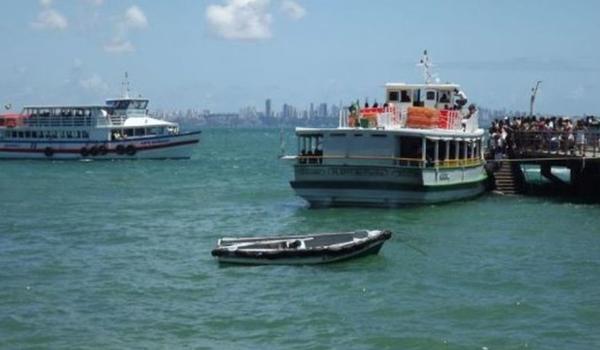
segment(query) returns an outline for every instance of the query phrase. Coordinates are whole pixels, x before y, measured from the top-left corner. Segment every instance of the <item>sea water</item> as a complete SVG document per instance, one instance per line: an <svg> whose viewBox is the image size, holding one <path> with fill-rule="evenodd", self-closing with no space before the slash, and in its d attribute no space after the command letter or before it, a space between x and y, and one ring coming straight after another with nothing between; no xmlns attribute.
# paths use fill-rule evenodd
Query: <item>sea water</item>
<svg viewBox="0 0 600 350"><path fill-rule="evenodd" d="M476 199L441 205L415 206L393 209L310 209L288 186L293 173L290 164L280 161L279 130L205 130L191 161L99 161L85 162L9 161L0 163L0 349L121 349L126 348L271 349L600 349L600 206L545 198L486 194ZM393 230L394 234L378 255L325 266L219 266L209 254L219 237L344 231L364 228ZM287 148L290 153L295 145L291 131L286 131Z"/></svg>

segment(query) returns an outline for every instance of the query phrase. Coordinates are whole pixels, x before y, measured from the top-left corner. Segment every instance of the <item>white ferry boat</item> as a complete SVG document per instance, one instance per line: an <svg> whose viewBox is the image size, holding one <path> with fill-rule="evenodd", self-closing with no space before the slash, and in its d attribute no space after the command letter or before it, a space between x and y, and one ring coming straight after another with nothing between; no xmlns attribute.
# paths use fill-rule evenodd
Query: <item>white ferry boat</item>
<svg viewBox="0 0 600 350"><path fill-rule="evenodd" d="M178 124L154 118L148 115L147 108L149 100L141 98L130 98L127 93L121 98L107 100L105 105L91 106L46 106L24 107L20 114L8 114L0 115L0 159L185 159L190 157L194 147L198 144L201 131L180 132Z"/></svg>
<svg viewBox="0 0 600 350"><path fill-rule="evenodd" d="M342 206L377 206L392 207L407 204L420 204L452 201L476 196L484 191L487 175L484 166L483 138L484 130L478 127L477 112L474 105L466 106L467 100L459 85L432 83L429 60L426 52L421 62L425 69L425 84L386 83L385 88L385 103L381 106L376 104L362 108L356 105L341 110L338 128L296 128L298 143L298 154L284 157L294 162L294 179L290 183L292 188L313 207Z"/></svg>

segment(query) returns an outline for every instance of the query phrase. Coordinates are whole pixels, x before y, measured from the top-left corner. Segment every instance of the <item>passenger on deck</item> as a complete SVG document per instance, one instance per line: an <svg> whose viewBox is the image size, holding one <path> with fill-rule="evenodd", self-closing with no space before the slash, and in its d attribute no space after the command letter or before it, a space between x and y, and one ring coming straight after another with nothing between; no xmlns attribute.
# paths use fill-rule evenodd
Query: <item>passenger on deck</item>
<svg viewBox="0 0 600 350"><path fill-rule="evenodd" d="M462 90L455 89L454 91L457 98L455 101L455 109L459 110L468 102L467 98L465 94Z"/></svg>
<svg viewBox="0 0 600 350"><path fill-rule="evenodd" d="M442 103L448 103L450 102L448 96L446 92L443 92L441 95L439 102Z"/></svg>

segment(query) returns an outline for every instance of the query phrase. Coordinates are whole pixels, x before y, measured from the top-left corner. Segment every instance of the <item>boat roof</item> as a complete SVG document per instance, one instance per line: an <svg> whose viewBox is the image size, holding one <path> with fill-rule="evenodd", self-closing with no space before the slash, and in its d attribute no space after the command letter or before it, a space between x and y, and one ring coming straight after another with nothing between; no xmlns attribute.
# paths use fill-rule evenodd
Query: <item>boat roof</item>
<svg viewBox="0 0 600 350"><path fill-rule="evenodd" d="M144 101L149 102L149 99L145 98L136 98L124 97L122 98L110 98L105 100L106 103L110 102L121 101Z"/></svg>
<svg viewBox="0 0 600 350"><path fill-rule="evenodd" d="M426 88L442 90L451 90L458 89L461 87L457 84L451 83L443 83L421 84L409 84L401 82L391 82L385 84L386 89L395 89L393 88L402 89L419 89Z"/></svg>
<svg viewBox="0 0 600 350"><path fill-rule="evenodd" d="M24 106L23 109L29 108L36 109L90 109L96 109L107 108L107 106L103 105L27 105L29 106Z"/></svg>
<svg viewBox="0 0 600 350"><path fill-rule="evenodd" d="M146 127L159 126L177 126L177 124L170 122L149 117L128 117L123 123L122 127L137 127L142 126Z"/></svg>

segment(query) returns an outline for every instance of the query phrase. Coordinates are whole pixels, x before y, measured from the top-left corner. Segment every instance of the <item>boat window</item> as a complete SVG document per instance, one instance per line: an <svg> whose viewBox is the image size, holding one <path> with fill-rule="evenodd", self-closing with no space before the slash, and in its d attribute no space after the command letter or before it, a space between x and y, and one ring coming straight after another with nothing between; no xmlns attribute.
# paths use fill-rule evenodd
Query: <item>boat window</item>
<svg viewBox="0 0 600 350"><path fill-rule="evenodd" d="M411 100L409 92L406 90L402 90L401 93L401 99L400 101L405 103L410 102L411 102Z"/></svg>
<svg viewBox="0 0 600 350"><path fill-rule="evenodd" d="M18 138L23 138L24 137L24 133L21 131L19 131L18 134Z"/></svg>
<svg viewBox="0 0 600 350"><path fill-rule="evenodd" d="M439 102L442 103L450 103L449 93L446 91L441 91L439 97Z"/></svg>
<svg viewBox="0 0 600 350"><path fill-rule="evenodd" d="M331 133L330 136L333 137L344 137L347 135L344 133Z"/></svg>
<svg viewBox="0 0 600 350"><path fill-rule="evenodd" d="M24 133L24 137L27 138L31 138L31 132L29 131L25 131Z"/></svg>
<svg viewBox="0 0 600 350"><path fill-rule="evenodd" d="M153 127L151 128L147 128L146 131L146 135L162 135L164 130L164 128L160 127Z"/></svg>
<svg viewBox="0 0 600 350"><path fill-rule="evenodd" d="M131 108L138 109L144 109L147 107L148 101L144 100L136 100L131 102Z"/></svg>
<svg viewBox="0 0 600 350"><path fill-rule="evenodd" d="M16 138L17 137L17 133L18 132L14 131L12 133L12 138Z"/></svg>
<svg viewBox="0 0 600 350"><path fill-rule="evenodd" d="M360 134L354 134L355 137L361 137L364 135L362 134L358 133Z"/></svg>
<svg viewBox="0 0 600 350"><path fill-rule="evenodd" d="M436 92L434 91L427 91L426 95L426 99L431 101L435 101L436 99Z"/></svg>
<svg viewBox="0 0 600 350"><path fill-rule="evenodd" d="M458 159L465 159L466 142L464 141L459 141L459 155Z"/></svg>
<svg viewBox="0 0 600 350"><path fill-rule="evenodd" d="M125 135L128 137L134 136L134 132L133 129L125 129Z"/></svg>
<svg viewBox="0 0 600 350"><path fill-rule="evenodd" d="M450 158L449 153L447 150L448 141L439 141L439 160L446 160Z"/></svg>
<svg viewBox="0 0 600 350"><path fill-rule="evenodd" d="M388 101L391 102L397 102L399 99L399 95L398 91L389 91L388 94Z"/></svg>
<svg viewBox="0 0 600 350"><path fill-rule="evenodd" d="M371 137L387 137L387 135L385 134L372 134Z"/></svg>
<svg viewBox="0 0 600 350"><path fill-rule="evenodd" d="M144 136L145 134L145 129L143 128L138 128L134 129L135 131L135 136Z"/></svg>
<svg viewBox="0 0 600 350"><path fill-rule="evenodd" d="M413 93L413 105L416 107L420 107L424 106L424 104L421 100L421 91L419 90L414 90Z"/></svg>
<svg viewBox="0 0 600 350"><path fill-rule="evenodd" d="M432 166L434 165L436 160L435 155L436 141L430 140L426 140L426 156L427 166Z"/></svg>
<svg viewBox="0 0 600 350"><path fill-rule="evenodd" d="M89 138L89 133L86 131L82 131L82 138L86 138L85 139Z"/></svg>
<svg viewBox="0 0 600 350"><path fill-rule="evenodd" d="M400 145L400 158L415 159L422 160L422 139L419 137L402 137L399 139Z"/></svg>

